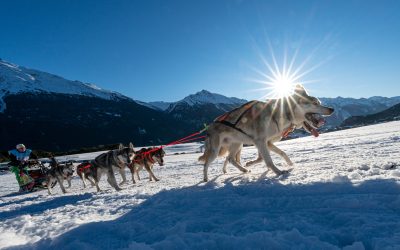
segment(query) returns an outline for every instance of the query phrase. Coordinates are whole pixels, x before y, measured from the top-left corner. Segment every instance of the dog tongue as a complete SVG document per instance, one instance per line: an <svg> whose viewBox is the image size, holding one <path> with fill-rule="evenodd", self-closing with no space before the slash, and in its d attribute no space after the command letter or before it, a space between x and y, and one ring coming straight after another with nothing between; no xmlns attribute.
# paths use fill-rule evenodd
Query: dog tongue
<svg viewBox="0 0 400 250"><path fill-rule="evenodd" d="M318 137L319 136L319 132L315 129L313 128L312 127L311 132L314 137Z"/></svg>
<svg viewBox="0 0 400 250"><path fill-rule="evenodd" d="M325 119L324 118L320 118L319 120L318 118L318 127L320 127L324 125L325 123Z"/></svg>

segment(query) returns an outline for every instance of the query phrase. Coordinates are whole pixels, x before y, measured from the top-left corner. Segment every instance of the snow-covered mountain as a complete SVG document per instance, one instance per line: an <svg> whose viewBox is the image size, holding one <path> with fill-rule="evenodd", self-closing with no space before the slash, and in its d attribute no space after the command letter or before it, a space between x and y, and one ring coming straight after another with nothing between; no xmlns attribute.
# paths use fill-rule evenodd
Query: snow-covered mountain
<svg viewBox="0 0 400 250"><path fill-rule="evenodd" d="M6 108L3 98L4 96L12 94L31 93L54 93L86 96L91 97L96 97L109 100L112 100L120 98L126 99L128 98L116 92L115 92L102 89L93 84L85 83L78 81L71 81L55 75L40 71L23 67L4 61L0 59L0 112L4 112Z"/></svg>
<svg viewBox="0 0 400 250"><path fill-rule="evenodd" d="M246 102L246 100L241 99L233 97L227 97L223 95L209 92L210 91L205 90L201 90L201 91L194 94L192 94L177 102L175 105L179 103L185 103L191 106L206 104L213 104L217 105L222 104L235 105L240 104ZM174 109L170 106L170 110Z"/></svg>
<svg viewBox="0 0 400 250"><path fill-rule="evenodd" d="M168 109L166 103L160 102L152 102L151 105L156 106L159 110L164 110L175 117L184 121L188 121L197 124L207 123L213 120L214 118L223 113L246 102L246 100L233 97L229 97L203 90L188 96L181 100L174 103L170 103ZM327 118L327 123L325 128L330 129L337 127L345 120L353 116L360 116L372 114L380 112L397 104L400 103L400 96L390 98L386 97L375 96L368 98L345 98L341 97L331 98L320 98L320 99L324 105L335 108L335 112L332 116Z"/></svg>
<svg viewBox="0 0 400 250"><path fill-rule="evenodd" d="M6 150L21 142L25 143L33 148L54 151L61 151L116 143L133 141L136 145L167 142L186 133L188 126L178 121L165 112L156 109L145 103L139 102L115 92L101 89L92 84L88 84L77 81L72 81L42 71L24 68L4 61L0 61L0 135L1 141L0 150Z"/></svg>
<svg viewBox="0 0 400 250"><path fill-rule="evenodd" d="M374 96L376 97L354 99L356 98L345 98L341 97L333 98L320 98L323 104L332 107L336 109L333 115L327 119L327 126L331 127L335 127L340 125L343 121L352 116L360 116L372 114L380 112L397 104L400 103L400 96L388 98L389 97L380 97Z"/></svg>
<svg viewBox="0 0 400 250"><path fill-rule="evenodd" d="M175 118L192 126L196 129L202 127L204 123L208 123L215 119L216 117L241 105L247 102L246 100L233 97L228 97L218 94L203 90L194 94L190 95L179 101L172 104L164 111L171 115Z"/></svg>

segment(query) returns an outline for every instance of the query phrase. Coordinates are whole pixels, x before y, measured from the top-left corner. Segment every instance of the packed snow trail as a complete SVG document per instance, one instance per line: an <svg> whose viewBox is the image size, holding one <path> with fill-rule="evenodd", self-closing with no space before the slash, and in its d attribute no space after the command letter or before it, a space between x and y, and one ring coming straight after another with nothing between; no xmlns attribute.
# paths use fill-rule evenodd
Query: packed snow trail
<svg viewBox="0 0 400 250"><path fill-rule="evenodd" d="M124 190L116 193L103 178L101 185L103 192L96 193L94 188L83 189L81 181L75 176L69 194L63 195L57 185L54 191L55 195L48 196L46 190L18 196L15 177L8 173L0 175L0 247L18 249L92 249L163 249L167 248L180 249L283 249L400 249L400 121L382 124L324 134L317 138L309 137L277 143L279 147L286 152L295 164L291 175L276 178L271 171L265 173L266 167L262 164L251 167L251 173L243 174L229 164L228 174L222 175L222 158L212 164L209 173L210 182L202 183L202 166L197 163L199 145L194 143L168 149L164 167L155 166L155 173L161 180L157 182L149 182L147 173L141 172L142 180L135 185L131 184L123 186ZM256 151L252 146L243 150L242 161L246 162L257 157ZM273 155L274 161L280 169L288 168L279 157ZM84 158L89 155L79 155L70 157Z"/></svg>

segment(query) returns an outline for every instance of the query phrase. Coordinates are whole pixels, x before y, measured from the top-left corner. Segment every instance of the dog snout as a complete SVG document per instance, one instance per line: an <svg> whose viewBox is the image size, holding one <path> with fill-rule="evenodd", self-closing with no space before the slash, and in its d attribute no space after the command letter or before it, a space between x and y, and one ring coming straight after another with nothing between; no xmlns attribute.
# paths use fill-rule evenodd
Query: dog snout
<svg viewBox="0 0 400 250"><path fill-rule="evenodd" d="M334 108L328 108L329 115L333 114L334 112Z"/></svg>

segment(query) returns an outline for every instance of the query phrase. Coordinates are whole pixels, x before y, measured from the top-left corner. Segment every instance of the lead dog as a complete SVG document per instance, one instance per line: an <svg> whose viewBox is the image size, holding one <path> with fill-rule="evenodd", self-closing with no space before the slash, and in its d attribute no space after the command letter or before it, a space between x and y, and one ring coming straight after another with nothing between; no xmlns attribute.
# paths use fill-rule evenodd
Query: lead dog
<svg viewBox="0 0 400 250"><path fill-rule="evenodd" d="M243 144L255 145L266 166L271 169L277 176L287 172L279 170L273 163L268 146L281 139L284 134L291 129L304 127L306 131L318 137L317 128L321 126L324 122L322 115L328 116L335 112L333 108L322 106L320 101L316 98L309 95L302 85L297 85L294 94L290 96L266 102L256 101L249 102L219 117L208 127L205 142L205 152L198 160L204 162L203 177L204 182L208 181L208 168L221 152L228 152L228 160L236 167L243 172L249 172L237 160L237 155L240 151Z"/></svg>

